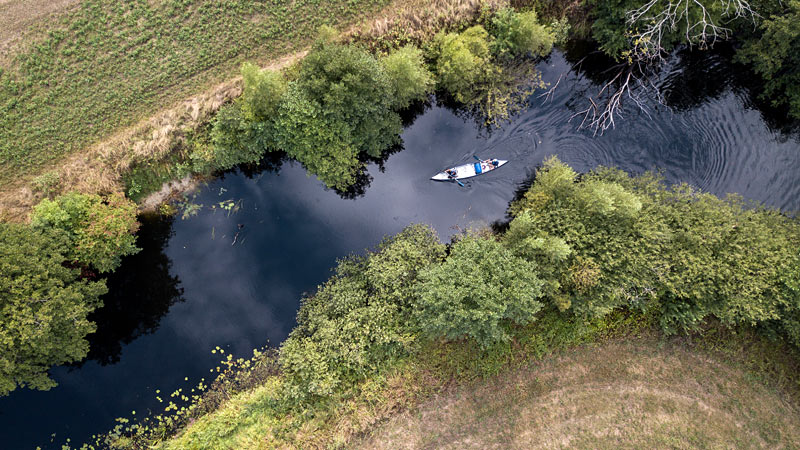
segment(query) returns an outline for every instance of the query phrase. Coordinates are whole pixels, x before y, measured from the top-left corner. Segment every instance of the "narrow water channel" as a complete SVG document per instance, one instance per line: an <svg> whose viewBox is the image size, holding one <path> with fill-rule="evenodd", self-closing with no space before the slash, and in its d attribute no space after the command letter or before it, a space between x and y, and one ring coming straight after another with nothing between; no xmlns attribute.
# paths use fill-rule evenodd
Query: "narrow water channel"
<svg viewBox="0 0 800 450"><path fill-rule="evenodd" d="M509 202L546 156L555 154L581 172L607 164L637 173L652 169L661 169L668 182L687 182L719 195L733 192L784 210L800 210L800 143L796 134L780 132L753 105L724 57L706 54L696 60L684 54L673 57L666 79L667 106L652 107L650 118L634 111L601 137L580 129L568 119L586 103L586 97L597 90L602 67L570 69L580 56L556 52L540 66L544 80L553 83L566 72L552 98L532 97L531 107L501 129L489 134L444 107L429 106L403 132L404 149L369 167L370 180L362 194L348 199L326 189L297 163L285 162L258 174L229 174L199 190L192 202L202 206L195 217L145 222L140 238L141 253L127 259L109 282L112 291L95 318L100 324L89 359L78 366L56 368L51 373L60 386L48 392L21 390L0 400L0 448L21 449L81 442L112 427L116 417L162 410L165 405L155 400L157 388L163 393L194 386L221 358L210 351L218 345L237 356L248 356L253 348L280 344L294 325L300 297L328 278L337 258L375 246L384 235L396 233L411 222L433 224L443 240L459 230L503 219ZM474 155L510 160L503 168L467 182L466 187L429 181L429 177L442 168L471 161Z"/></svg>

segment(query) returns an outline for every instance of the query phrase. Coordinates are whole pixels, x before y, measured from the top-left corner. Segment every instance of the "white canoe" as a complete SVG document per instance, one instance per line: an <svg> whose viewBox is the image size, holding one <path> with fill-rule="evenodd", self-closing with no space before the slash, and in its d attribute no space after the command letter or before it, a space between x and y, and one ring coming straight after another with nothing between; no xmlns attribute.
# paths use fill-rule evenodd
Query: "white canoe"
<svg viewBox="0 0 800 450"><path fill-rule="evenodd" d="M495 170L508 162L507 160L497 160L497 165L496 166L491 163L492 159L476 161L474 163L466 164L454 167L438 173L431 178L432 180L443 181L448 181L454 179L446 173L449 170L454 170L456 172L455 179L463 179L472 177Z"/></svg>

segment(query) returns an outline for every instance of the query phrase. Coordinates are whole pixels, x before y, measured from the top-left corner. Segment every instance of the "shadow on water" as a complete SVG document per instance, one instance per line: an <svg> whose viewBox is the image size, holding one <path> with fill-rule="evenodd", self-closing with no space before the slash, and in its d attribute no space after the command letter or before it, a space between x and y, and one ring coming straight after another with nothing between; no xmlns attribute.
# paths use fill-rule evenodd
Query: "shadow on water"
<svg viewBox="0 0 800 450"><path fill-rule="evenodd" d="M119 363L123 346L143 335L155 332L159 327L160 322L174 304L184 301L179 278L170 274L172 263L165 253L165 248L173 234L172 230L173 218L153 215L139 217L142 226L137 236L137 245L142 249L139 253L126 257L122 262L121 267L107 278L109 292L101 298L104 305L89 316L89 320L97 324L97 331L87 336L90 346L90 350L85 360L74 365L79 368L87 361L92 360L102 365Z"/></svg>
<svg viewBox="0 0 800 450"><path fill-rule="evenodd" d="M771 131L782 134L787 139L800 136L800 121L789 118L787 107L775 107L766 99L761 97L763 90L763 80L748 66L735 62L735 43L721 42L709 50L691 49L685 46L678 47L650 78L660 89L664 106L675 112L686 111L702 106L732 90L743 95L746 100L745 107L757 110ZM571 75L591 80L593 84L578 90L576 97L595 97L599 88L611 82L624 66L618 63L600 51L596 42L589 40L572 40L564 46L563 56L571 65ZM584 107L582 102L575 101L577 111ZM642 92L654 100L653 93Z"/></svg>
<svg viewBox="0 0 800 450"><path fill-rule="evenodd" d="M275 152L267 152L263 158L256 164L241 164L235 169L219 174L219 177L224 178L225 174L233 174L240 173L249 179L253 179L266 173L278 173L283 165L289 158L285 152L273 151Z"/></svg>

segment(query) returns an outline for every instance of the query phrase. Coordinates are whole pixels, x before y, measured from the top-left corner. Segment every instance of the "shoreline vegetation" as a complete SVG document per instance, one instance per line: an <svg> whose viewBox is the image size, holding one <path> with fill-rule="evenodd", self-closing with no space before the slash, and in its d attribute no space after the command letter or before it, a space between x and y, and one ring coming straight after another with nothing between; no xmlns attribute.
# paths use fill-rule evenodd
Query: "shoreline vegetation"
<svg viewBox="0 0 800 450"><path fill-rule="evenodd" d="M58 29L46 31L0 71L0 160L5 169L0 177L0 285L10 319L0 357L0 394L22 387L50 389L49 366L83 358L88 350L84 337L96 326L85 318L98 304L106 282L98 275L115 269L123 255L135 253L136 203L168 182L213 173L261 160L267 152L280 152L299 161L329 188L345 193L354 185L367 158L379 159L400 138L400 110L437 90L491 127L512 116L534 89L544 87L534 65L569 33L593 37L607 55L620 61L620 72L601 103L592 101L584 121L597 131L612 126L625 94L637 104L636 84L643 85L664 53L681 44L704 48L716 39L740 37L743 44L736 57L764 78L764 95L795 118L800 116L800 65L791 43L800 43L800 3L730 1L731 8L704 8L702 2L688 3L685 17L658 1L621 0L612 2L521 2L515 10L502 0L438 0L424 9L418 1L302 2L268 4L266 12L247 1L184 8L178 0L152 4L143 0L116 6L97 0L86 0L63 15ZM667 186L654 174L632 177L616 169L600 168L582 176L553 157L542 164L530 189L509 207L511 219L504 230L467 233L444 246L425 225L414 225L381 243L372 253L341 259L332 278L302 303L297 327L277 351L256 352L251 360L228 358L210 391L201 380L196 394L174 392L164 412L133 424L121 417L117 428L86 448L260 448L280 446L339 446L360 438L404 404L419 405L451 386L481 381L573 347L640 335L662 341L690 335L718 357L729 358L775 389L797 410L797 350L800 342L800 225L797 220L733 196L723 200L685 185ZM135 126L153 105L178 101L192 91L220 81L241 64L241 75ZM760 28L751 29L753 4L766 12ZM730 354L749 345L762 353L739 358ZM198 42L221 29L225 30L209 49ZM310 11L341 12L334 24ZM116 35L94 29L98 22L114 24ZM157 64L153 74L140 70L143 60ZM364 21L387 6L392 8L384 18ZM258 67L277 54L285 57L266 68ZM351 25L363 20L341 34L328 25ZM792 432L767 428L789 440ZM25 246L15 245L23 236L33 237ZM289 46L275 49L277 35Z"/></svg>
<svg viewBox="0 0 800 450"><path fill-rule="evenodd" d="M340 260L334 275L301 303L297 326L279 349L256 353L252 359L223 360L224 374L209 391L169 403L165 413L131 425L126 421L93 445L115 448L233 448L334 447L383 438L383 429L403 414L412 414L438 398L499 382L505 375L535 378L541 365L591 346L653 347L659 352L694 353L718 379L696 389L716 395L715 402L744 402L735 409L741 429L721 427L717 417L701 423L664 422L643 413L640 422L619 424L630 442L648 442L640 430L658 427L657 440L677 439L676 434L689 432L693 442L707 442L703 436L718 436L731 441L784 445L796 442L795 415L774 423L754 411L742 393L758 391L781 398L769 418L800 411L799 355L800 279L800 223L773 210L755 207L734 196L723 200L685 185L666 186L655 173L632 177L616 169L602 168L580 176L554 157L541 166L530 189L509 207L511 218L505 230L466 232L444 246L429 227L415 224L382 242L373 252ZM665 363L655 372L625 373L620 364L604 369L607 379L636 379L642 390L629 395L619 408L652 408L682 417L700 414L683 401L667 400L679 393L653 379L683 379L692 368ZM620 359L638 358L620 350ZM717 405L703 413L716 417ZM568 370L592 370L578 364ZM557 381L542 384L559 390ZM663 389L654 397L646 394L654 389ZM494 418L483 415L490 427Z"/></svg>
<svg viewBox="0 0 800 450"><path fill-rule="evenodd" d="M200 84L193 82L184 90L166 93L156 86L148 95L156 95L156 104L171 103L176 105L147 118L131 114L130 108L121 108L115 114L128 114L118 120L123 124L109 128L106 136L97 142L81 140L69 144L74 147L80 142L85 143L73 152L51 152L49 147L40 151L10 146L11 136L0 135L0 162L5 168L0 178L0 220L7 222L27 222L33 206L42 199L73 191L88 193L131 192L129 177L145 171L144 178L156 178L157 186L148 186L149 192L156 192L168 182L186 177L175 164L184 160L191 138L205 127L221 107L239 97L242 92L241 76L229 78L244 61L255 62L267 70L286 70L306 54L320 25L343 25L314 17L300 22L304 26L278 39L273 38L264 53L237 55L197 75ZM367 42L419 41L430 38L439 29L473 20L484 6L495 10L505 3L501 0L438 0L431 2L416 0L365 0L356 4L331 0L331 3L347 4L349 21L340 38L344 41L357 40ZM44 43L29 49L17 49L12 60L37 58L38 53L50 52L49 58L56 57L64 37L54 38L49 31L33 31L34 42L44 38ZM20 88L14 62L10 62L8 67L0 65L0 83L7 91L0 93L0 98L8 97L7 110L12 112L23 103L16 93ZM71 29L87 20L99 20L114 13L87 19L73 9L61 19L64 27ZM298 3L296 15L317 14L327 17L330 10ZM96 134L94 123L75 124L75 133L89 129ZM29 105L28 109L40 108L44 115L57 117L45 103L39 106ZM158 18L160 11L147 12L145 7L145 13L164 27L166 18ZM285 7L275 6L283 11L271 20L276 23L285 20ZM27 84L48 86L56 81L32 80ZM86 69L75 70L75 83L83 79ZM52 158L62 155L51 163L40 163L35 160L41 157ZM103 58L99 64L110 64L109 71L117 70L113 62ZM26 119L17 126L41 126ZM101 0L96 0L91 7L94 15ZM206 90L201 94L189 97L199 87ZM141 44L146 47L158 42L150 40ZM42 65L44 76L53 71ZM60 142L66 138L61 135L52 137ZM284 42L291 46L276 50ZM212 27L204 27L209 33L215 31ZM27 135L25 143L33 138ZM76 64L83 64L81 57ZM14 119L6 114L6 120Z"/></svg>
<svg viewBox="0 0 800 450"><path fill-rule="evenodd" d="M555 38L550 29L537 23L534 11L518 13L509 8L492 9L476 0L433 12L420 25L433 23L420 35L431 39L424 51L409 43L376 55L356 43L342 40L337 31L324 25L305 58L285 71L262 69L250 63L242 64L242 96L223 106L203 132L189 132L177 160L167 157L166 164L183 174L205 176L243 164L259 162L267 152L278 151L297 160L329 187L343 193L352 188L365 167L364 158L379 158L400 140L401 120L398 111L427 97L436 83L489 120L503 120L508 110L521 99L526 87L541 84L537 77L529 80L517 78L516 69L525 66L527 74L535 75L535 60L550 52ZM53 386L46 373L52 364L81 360L88 350L84 336L95 329L86 316L100 306L96 293L84 298L74 290L91 281L91 285L103 290L107 281L98 274L115 270L122 256L138 251L134 244L137 227L134 200L155 173L154 189L175 176L168 169L164 180L151 166L160 159L144 161L141 173L132 170L126 197L117 192L102 196L73 191L43 199L34 207L29 225L0 222L0 230L9 236L0 245L9 258L10 272L1 288L8 293L3 309L9 324L0 335L5 341L0 374L3 395L19 387L48 388ZM41 240L21 251L10 236L28 231L64 234L55 247ZM479 13L486 28L479 24L459 32L437 33L441 20L472 20ZM71 278L57 279L47 276L51 260L38 257L37 253L49 255L70 269ZM69 310L72 303L74 326L54 316L57 309ZM19 269L24 259L38 274L29 282ZM42 355L28 349L41 346L50 339L56 341ZM525 63L507 67L505 61L517 58ZM17 358L24 350L37 357ZM39 325L34 330L26 325L33 321Z"/></svg>

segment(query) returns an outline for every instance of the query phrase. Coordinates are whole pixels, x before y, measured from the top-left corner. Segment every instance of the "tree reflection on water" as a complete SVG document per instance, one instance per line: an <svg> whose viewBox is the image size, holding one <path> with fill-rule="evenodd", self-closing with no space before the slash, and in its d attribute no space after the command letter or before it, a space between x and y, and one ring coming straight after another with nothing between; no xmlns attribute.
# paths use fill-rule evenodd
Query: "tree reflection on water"
<svg viewBox="0 0 800 450"><path fill-rule="evenodd" d="M97 324L97 331L87 336L90 346L87 358L75 365L79 367L89 360L95 361L102 365L114 364L119 362L123 346L143 335L155 332L159 327L160 322L174 304L183 300L183 290L177 277L170 274L171 261L164 252L166 246L173 233L172 229L173 217L153 215L139 217L142 226L137 236L137 246L142 249L139 253L126 257L119 268L107 278L109 292L102 297L104 305L89 316L89 319Z"/></svg>

